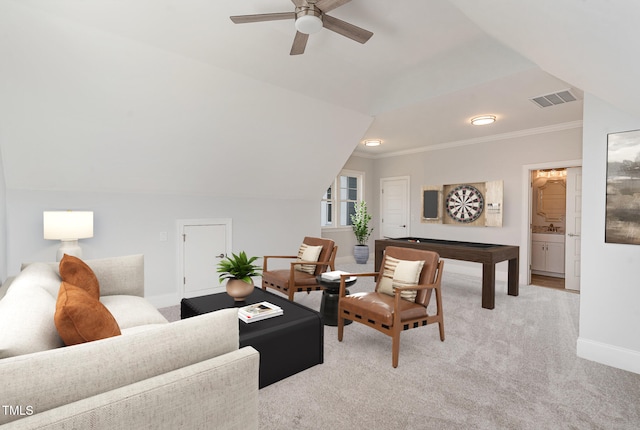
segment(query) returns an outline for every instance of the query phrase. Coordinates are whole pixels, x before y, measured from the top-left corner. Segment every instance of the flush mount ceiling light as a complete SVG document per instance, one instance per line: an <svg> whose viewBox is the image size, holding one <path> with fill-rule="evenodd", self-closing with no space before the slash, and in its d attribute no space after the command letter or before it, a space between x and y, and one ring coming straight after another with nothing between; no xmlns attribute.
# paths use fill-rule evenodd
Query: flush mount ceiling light
<svg viewBox="0 0 640 430"><path fill-rule="evenodd" d="M485 125L490 124L496 121L496 116L492 115L485 115L481 116L475 117L471 119L471 124L474 125Z"/></svg>
<svg viewBox="0 0 640 430"><path fill-rule="evenodd" d="M380 146L382 143L383 142L379 139L368 139L363 142L365 146L373 147L376 146Z"/></svg>

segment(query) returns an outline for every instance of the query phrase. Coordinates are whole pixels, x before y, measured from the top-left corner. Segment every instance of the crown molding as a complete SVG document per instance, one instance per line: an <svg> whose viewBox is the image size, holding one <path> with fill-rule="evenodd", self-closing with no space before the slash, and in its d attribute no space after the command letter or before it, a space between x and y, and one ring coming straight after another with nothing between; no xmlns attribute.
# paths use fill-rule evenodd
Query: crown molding
<svg viewBox="0 0 640 430"><path fill-rule="evenodd" d="M376 159L393 157L446 149L484 143L523 137L554 132L573 129L582 127L584 121L579 120L570 122L541 127L520 130L513 132L498 134L463 140L449 142L412 149L379 154L373 154L367 153L359 149L355 150L352 155L364 158Z"/></svg>

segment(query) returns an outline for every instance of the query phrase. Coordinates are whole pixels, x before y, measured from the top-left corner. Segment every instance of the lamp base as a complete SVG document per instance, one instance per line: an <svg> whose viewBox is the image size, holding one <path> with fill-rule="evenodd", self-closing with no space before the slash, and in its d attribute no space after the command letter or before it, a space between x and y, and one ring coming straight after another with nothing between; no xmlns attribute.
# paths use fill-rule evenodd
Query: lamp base
<svg viewBox="0 0 640 430"><path fill-rule="evenodd" d="M57 251L56 257L56 261L60 262L64 255L65 254L76 257L81 258L82 256L82 250L78 243L78 239L74 240L61 240L61 244Z"/></svg>

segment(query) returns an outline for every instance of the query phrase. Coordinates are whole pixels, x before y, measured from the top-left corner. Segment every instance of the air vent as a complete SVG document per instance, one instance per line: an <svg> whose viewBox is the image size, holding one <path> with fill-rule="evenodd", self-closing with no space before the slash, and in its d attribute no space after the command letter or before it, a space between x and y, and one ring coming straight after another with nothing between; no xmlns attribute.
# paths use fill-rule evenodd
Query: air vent
<svg viewBox="0 0 640 430"><path fill-rule="evenodd" d="M532 98L530 98L531 101L541 108L545 108L578 100L577 97L568 90L564 90L558 92L540 96Z"/></svg>

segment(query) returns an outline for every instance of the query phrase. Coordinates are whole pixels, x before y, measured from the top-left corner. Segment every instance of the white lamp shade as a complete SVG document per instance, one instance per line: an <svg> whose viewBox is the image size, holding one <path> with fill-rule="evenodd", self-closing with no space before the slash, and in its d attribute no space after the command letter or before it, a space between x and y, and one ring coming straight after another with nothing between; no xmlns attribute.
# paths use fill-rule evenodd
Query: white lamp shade
<svg viewBox="0 0 640 430"><path fill-rule="evenodd" d="M59 240L74 240L93 237L93 211L44 211L43 215L44 235L44 239Z"/></svg>

